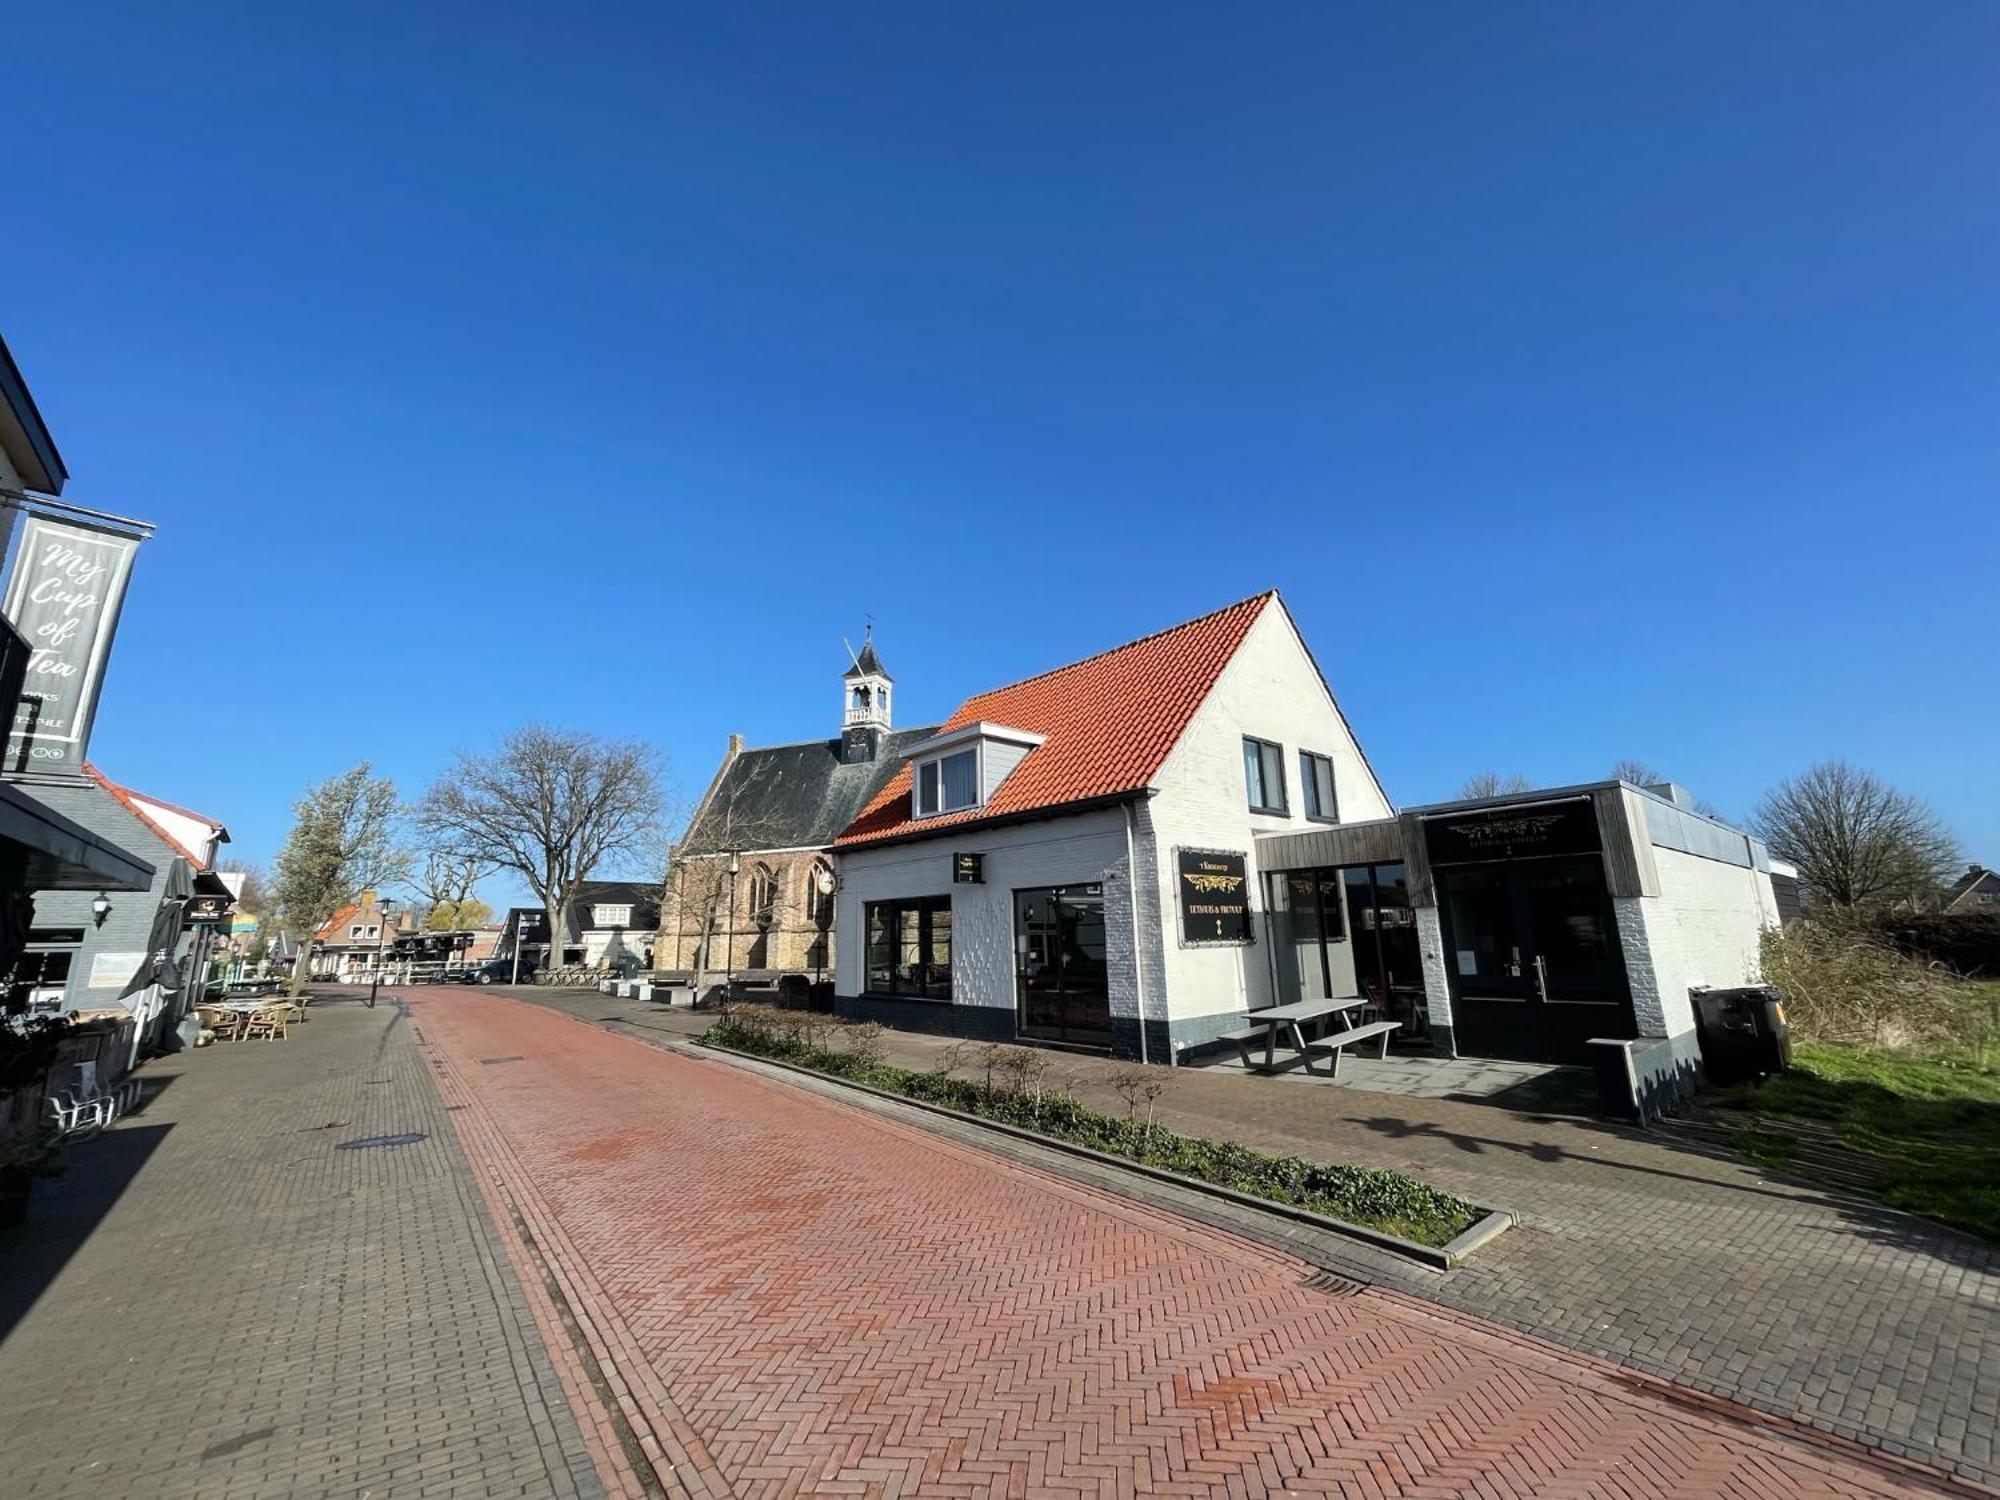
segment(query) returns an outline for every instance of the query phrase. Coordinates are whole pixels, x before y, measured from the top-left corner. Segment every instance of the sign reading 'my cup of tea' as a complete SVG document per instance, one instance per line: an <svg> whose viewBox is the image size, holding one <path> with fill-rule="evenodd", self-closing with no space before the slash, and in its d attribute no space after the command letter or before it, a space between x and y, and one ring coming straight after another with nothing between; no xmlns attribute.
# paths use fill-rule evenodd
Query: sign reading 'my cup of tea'
<svg viewBox="0 0 2000 1500"><path fill-rule="evenodd" d="M29 647L24 686L11 723L4 769L81 771L102 680L140 536L80 522L29 514L20 536L3 612Z"/></svg>

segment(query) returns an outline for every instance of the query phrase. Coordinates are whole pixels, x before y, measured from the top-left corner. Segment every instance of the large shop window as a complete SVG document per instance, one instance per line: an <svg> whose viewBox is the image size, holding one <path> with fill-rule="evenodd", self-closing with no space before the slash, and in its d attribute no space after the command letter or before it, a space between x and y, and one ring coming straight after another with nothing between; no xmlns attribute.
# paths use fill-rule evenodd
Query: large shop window
<svg viewBox="0 0 2000 1500"><path fill-rule="evenodd" d="M865 905L867 941L866 986L869 993L943 1000L951 999L951 908L949 896L929 896Z"/></svg>
<svg viewBox="0 0 2000 1500"><path fill-rule="evenodd" d="M1306 815L1311 821L1338 822L1338 808L1331 757L1302 749L1299 754Z"/></svg>
<svg viewBox="0 0 2000 1500"><path fill-rule="evenodd" d="M1254 812L1285 814L1288 810L1284 771L1284 758L1282 745L1246 736L1243 743L1249 809Z"/></svg>
<svg viewBox="0 0 2000 1500"><path fill-rule="evenodd" d="M978 800L977 750L969 749L920 763L918 769L917 816L929 816L974 807Z"/></svg>

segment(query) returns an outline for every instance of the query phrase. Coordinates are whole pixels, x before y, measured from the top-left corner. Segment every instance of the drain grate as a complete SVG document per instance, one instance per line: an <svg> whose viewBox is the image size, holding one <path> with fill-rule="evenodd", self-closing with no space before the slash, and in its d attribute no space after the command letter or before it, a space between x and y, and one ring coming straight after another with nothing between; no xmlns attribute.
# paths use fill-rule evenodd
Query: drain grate
<svg viewBox="0 0 2000 1500"><path fill-rule="evenodd" d="M1364 1284L1323 1269L1302 1278L1301 1285L1309 1289L1334 1297L1350 1297L1358 1295L1365 1289Z"/></svg>
<svg viewBox="0 0 2000 1500"><path fill-rule="evenodd" d="M520 1055L505 1056L479 1059L480 1065L487 1066L525 1061L524 1057Z"/></svg>
<svg viewBox="0 0 2000 1500"><path fill-rule="evenodd" d="M407 1132L398 1134L358 1138L340 1143L336 1148L342 1150L356 1150L398 1147L420 1142L428 1138L425 1133Z"/></svg>

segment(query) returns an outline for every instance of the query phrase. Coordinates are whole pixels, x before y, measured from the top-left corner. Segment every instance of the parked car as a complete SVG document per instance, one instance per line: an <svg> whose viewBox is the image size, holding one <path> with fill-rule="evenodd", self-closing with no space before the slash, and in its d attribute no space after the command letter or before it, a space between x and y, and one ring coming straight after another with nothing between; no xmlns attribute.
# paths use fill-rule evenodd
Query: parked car
<svg viewBox="0 0 2000 1500"><path fill-rule="evenodd" d="M451 982L482 985L513 982L515 967L513 958L496 958L474 965L449 971L444 977ZM524 959L519 966L519 977L523 980L530 978L535 970L535 964Z"/></svg>

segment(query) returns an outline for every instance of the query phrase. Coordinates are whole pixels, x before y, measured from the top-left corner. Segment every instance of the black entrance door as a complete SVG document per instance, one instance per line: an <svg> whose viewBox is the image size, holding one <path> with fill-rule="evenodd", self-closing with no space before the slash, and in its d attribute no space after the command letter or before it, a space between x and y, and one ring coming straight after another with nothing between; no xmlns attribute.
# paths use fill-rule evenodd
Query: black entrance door
<svg viewBox="0 0 2000 1500"><path fill-rule="evenodd" d="M1459 1052L1472 1055L1566 1062L1588 1062L1587 1042L1594 1037L1631 1038L1636 1028L1600 857L1593 855L1467 866L1437 872Z"/></svg>
<svg viewBox="0 0 2000 1500"><path fill-rule="evenodd" d="M1082 1046L1108 1048L1112 1043L1102 886L1090 884L1016 891L1017 1029L1023 1037Z"/></svg>

